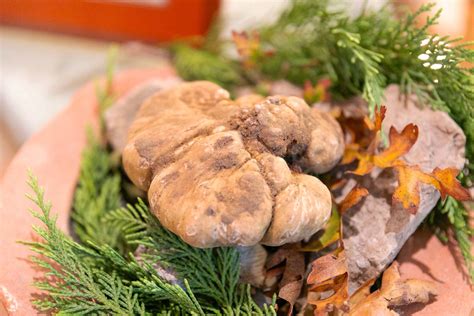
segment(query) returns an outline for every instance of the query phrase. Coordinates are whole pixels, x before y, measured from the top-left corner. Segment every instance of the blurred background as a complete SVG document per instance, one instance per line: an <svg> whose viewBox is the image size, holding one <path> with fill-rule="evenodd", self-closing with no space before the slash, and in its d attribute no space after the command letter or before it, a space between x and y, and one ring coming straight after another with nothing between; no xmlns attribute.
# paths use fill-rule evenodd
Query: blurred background
<svg viewBox="0 0 474 316"><path fill-rule="evenodd" d="M0 177L21 144L66 106L74 92L87 81L97 77L105 72L107 53L111 43L117 43L120 47L117 59L117 70L133 67L145 67L165 65L169 63L165 51L159 48L159 44L182 38L205 34L214 17L219 16L222 23L222 37L229 37L231 30L239 30L273 21L288 5L290 0L74 0L0 0ZM434 0L438 8L443 8L440 24L434 29L437 33L463 37L467 40L474 40L474 0ZM348 0L347 11L355 15L365 6L375 9L385 5L406 6L415 11L424 1Z"/></svg>

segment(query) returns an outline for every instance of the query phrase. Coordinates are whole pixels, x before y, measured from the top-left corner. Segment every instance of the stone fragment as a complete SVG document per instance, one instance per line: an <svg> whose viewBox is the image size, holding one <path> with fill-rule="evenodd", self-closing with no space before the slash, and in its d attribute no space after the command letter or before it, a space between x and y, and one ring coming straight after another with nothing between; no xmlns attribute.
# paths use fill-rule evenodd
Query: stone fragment
<svg viewBox="0 0 474 316"><path fill-rule="evenodd" d="M259 244L255 245L246 247L236 247L239 253L240 265L240 282L244 284L250 284L255 287L259 288L263 286L266 277L265 272L266 272L265 265L268 256L267 252L264 247Z"/></svg>
<svg viewBox="0 0 474 316"><path fill-rule="evenodd" d="M139 108L145 100L160 90L168 88L181 82L181 80L177 77L173 77L171 78L163 79L159 80L155 79L147 81L139 85L130 92L121 98L120 98L105 111L105 121L107 138L115 150L121 152L125 146L127 138L128 127L130 126Z"/></svg>
<svg viewBox="0 0 474 316"><path fill-rule="evenodd" d="M357 180L363 187L367 188L370 193L365 200L347 212L344 216L344 243L346 250L350 280L351 293L367 280L378 276L394 259L409 236L413 234L420 224L435 206L440 196L432 186L422 185L420 189L420 206L417 214L413 215L398 207L392 206L391 198L397 184L396 175L390 170L376 171ZM444 112L417 107L414 96L406 98L400 96L398 86L392 85L385 90L385 104L387 108L386 117L383 124L383 131L387 134L390 127L394 126L399 131L410 122L417 125L419 129L419 135L418 140L408 154L403 157L411 165L418 165L425 171L431 172L435 167L443 168L450 167L462 169L465 163L464 155L466 139L461 128ZM356 110L359 105L366 106L358 99L341 106L343 111L356 115L360 115L361 111ZM341 200L352 188L356 183L356 178L352 177L345 186L337 200Z"/></svg>

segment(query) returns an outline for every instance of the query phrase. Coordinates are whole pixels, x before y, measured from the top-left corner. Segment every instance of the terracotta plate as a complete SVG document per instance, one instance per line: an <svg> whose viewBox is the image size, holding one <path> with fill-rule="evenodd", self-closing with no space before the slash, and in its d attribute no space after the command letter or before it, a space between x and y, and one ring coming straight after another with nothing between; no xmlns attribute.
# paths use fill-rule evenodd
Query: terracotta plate
<svg viewBox="0 0 474 316"><path fill-rule="evenodd" d="M70 105L44 128L24 144L10 165L0 183L0 298L3 303L0 307L0 316L8 310L15 315L32 315L37 313L30 304L31 295L36 292L31 283L38 272L34 270L26 258L31 254L26 247L15 242L19 240L29 240L33 237L31 226L38 223L26 210L33 205L25 197L25 193L30 192L26 183L27 177L27 169L31 169L39 179L41 185L46 188L46 197L53 202L53 211L59 215L58 220L59 226L66 231L71 203L79 171L81 152L86 143L85 126L97 124L98 112L94 85L90 82L77 92ZM452 253L454 248L442 245L435 237L421 231L409 240L400 255L402 277L414 277L433 280L439 283L440 293L437 300L423 309L415 305L405 310L404 315L469 315L473 309L474 296ZM159 69L131 70L117 75L114 81L114 88L118 95L122 95L138 84L148 79L159 78L167 79L175 76L173 69Z"/></svg>

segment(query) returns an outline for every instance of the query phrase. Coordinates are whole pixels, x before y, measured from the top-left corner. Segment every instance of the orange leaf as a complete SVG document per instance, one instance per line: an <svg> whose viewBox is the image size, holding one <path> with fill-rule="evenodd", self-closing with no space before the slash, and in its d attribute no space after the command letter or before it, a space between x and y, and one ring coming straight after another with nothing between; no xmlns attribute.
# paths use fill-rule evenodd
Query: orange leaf
<svg viewBox="0 0 474 316"><path fill-rule="evenodd" d="M449 195L458 200L469 200L470 196L469 192L466 188L462 187L460 183L456 178L458 170L454 168L449 168L443 169L435 168L431 174L421 171L419 167L400 164L395 167L395 169L398 173L398 179L399 185L396 189L392 197L393 203L401 203L403 207L413 214L417 211L420 202L419 191L419 187L420 183L432 185L439 191L443 199L448 195Z"/></svg>
<svg viewBox="0 0 474 316"><path fill-rule="evenodd" d="M304 82L303 93L304 100L308 102L309 104L314 103L314 102L309 101L313 99L313 92L314 94L313 87L311 81L307 80Z"/></svg>
<svg viewBox="0 0 474 316"><path fill-rule="evenodd" d="M433 175L439 183L439 189L442 199L445 199L446 195L449 195L458 200L464 201L472 199L468 190L462 186L456 177L459 173L458 169L452 168L447 168L443 169L435 168L433 171Z"/></svg>
<svg viewBox="0 0 474 316"><path fill-rule="evenodd" d="M386 111L386 107L381 105L378 109L377 106L374 113L374 117L373 121L368 118L369 117L364 117L364 122L369 129L375 133L381 130L383 119L384 121Z"/></svg>
<svg viewBox="0 0 474 316"><path fill-rule="evenodd" d="M315 300L310 297L307 299L308 304L314 305L316 308L313 315L324 315L328 312L328 307L331 306L335 307L339 309L344 305L349 297L348 290L348 276L347 271L345 274L338 278L331 287L334 293L328 297L324 299L319 299Z"/></svg>
<svg viewBox="0 0 474 316"><path fill-rule="evenodd" d="M382 285L380 289L370 294L366 297L361 297L358 303L351 307L349 316L386 315L398 315L391 308L407 305L413 303L429 303L430 296L437 295L437 290L435 285L432 281L416 280L417 279L402 280L399 272L398 265L395 261L384 273L382 277Z"/></svg>
<svg viewBox="0 0 474 316"><path fill-rule="evenodd" d="M377 278L372 278L367 281L353 293L350 297L349 301L349 305L352 307L356 305L366 299L370 294L370 289L375 282Z"/></svg>
<svg viewBox="0 0 474 316"><path fill-rule="evenodd" d="M343 214L349 209L354 206L361 201L364 197L368 195L369 191L365 188L357 186L355 186L346 196L342 202L340 204L339 211L341 215Z"/></svg>
<svg viewBox="0 0 474 316"><path fill-rule="evenodd" d="M243 60L244 66L248 68L254 66L255 62L255 57L259 54L260 50L260 40L258 32L255 31L251 33L251 35L244 31L242 32L232 31L232 38L235 45L240 56Z"/></svg>
<svg viewBox="0 0 474 316"><path fill-rule="evenodd" d="M386 107L385 106L381 106L378 110L376 107L375 111L374 124L374 129L372 129L376 132L380 131L382 127L382 123L385 117L386 109Z"/></svg>
<svg viewBox="0 0 474 316"><path fill-rule="evenodd" d="M303 93L304 98L307 103L311 104L322 101L327 101L331 98L328 91L331 84L330 80L326 78L322 78L313 86L310 80L305 81Z"/></svg>
<svg viewBox="0 0 474 316"><path fill-rule="evenodd" d="M337 180L333 183L329 187L332 192L335 191L342 189L347 184L348 180L347 178L342 178Z"/></svg>
<svg viewBox="0 0 474 316"><path fill-rule="evenodd" d="M352 162L360 157L359 150L360 152L360 145L356 143L346 144L343 157L341 161L341 164L348 164Z"/></svg>
<svg viewBox="0 0 474 316"><path fill-rule="evenodd" d="M410 213L415 214L418 209L420 201L419 190L420 182L432 185L439 189L439 183L434 177L421 171L418 166L412 166L400 165L395 167L398 174L398 179L399 185L396 189L392 197L392 203L401 203L404 209L407 209Z"/></svg>
<svg viewBox="0 0 474 316"><path fill-rule="evenodd" d="M418 166L409 166L400 158L404 155L409 152L418 139L418 127L413 124L407 124L400 133L392 126L389 133L390 146L376 155L375 153L379 143L378 133L381 129L386 111L385 106L381 106L380 109L376 109L374 120L370 121L366 116L364 119L365 124L370 132L368 139L367 135L361 132L358 134L366 135L362 139L356 138L355 129L349 127L349 132L353 134L353 141L359 140L359 142L350 143L346 147L342 161L343 164L347 164L357 159L358 163L357 168L349 173L362 176L371 172L375 166L382 169L389 168L394 168L398 174L398 181L399 185L396 189L392 197L392 204L399 203L413 215L417 212L420 202L420 182L434 186L440 193L443 200L447 194L458 200L468 200L471 198L468 190L462 187L456 177L459 172L454 168L449 168L443 169L435 168L431 174L421 171ZM340 213L344 213L348 208L358 202L361 198L354 191L354 197L348 195L347 202L355 203L353 204L345 205L344 201L341 205ZM350 201L357 197L359 200ZM364 144L360 143L364 140Z"/></svg>
<svg viewBox="0 0 474 316"><path fill-rule="evenodd" d="M375 165L374 162L374 156L364 153L358 153L357 155L359 160L357 168L354 170L348 172L350 173L361 176L370 173L373 169Z"/></svg>
<svg viewBox="0 0 474 316"><path fill-rule="evenodd" d="M374 156L374 163L377 167L384 168L391 167L395 161L396 161L410 150L415 143L418 137L418 127L413 124L407 124L400 134L392 125L389 134L390 146L382 152Z"/></svg>

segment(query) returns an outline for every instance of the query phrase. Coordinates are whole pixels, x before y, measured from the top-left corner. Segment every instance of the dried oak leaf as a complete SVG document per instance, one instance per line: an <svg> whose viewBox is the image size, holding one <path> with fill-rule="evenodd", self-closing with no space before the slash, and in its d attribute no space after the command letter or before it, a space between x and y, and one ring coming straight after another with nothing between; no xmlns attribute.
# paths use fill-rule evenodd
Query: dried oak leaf
<svg viewBox="0 0 474 316"><path fill-rule="evenodd" d="M363 198L367 196L369 192L368 191L367 189L359 186L355 186L345 197L341 203L339 205L339 210L340 214L344 214L347 210L359 203Z"/></svg>
<svg viewBox="0 0 474 316"><path fill-rule="evenodd" d="M421 171L419 167L415 166L408 166L404 164L400 164L394 167L398 174L398 180L399 184L392 197L393 203L401 203L403 207L413 214L417 211L420 201L419 192L421 183L432 185L439 191L443 200L448 195L449 195L456 199L461 201L470 199L470 195L468 190L462 187L460 183L456 178L458 170L454 168L449 168L443 169L435 168L431 174Z"/></svg>
<svg viewBox="0 0 474 316"><path fill-rule="evenodd" d="M432 173L432 176L437 180L438 184L434 186L440 191L440 193L443 200L447 195L449 195L460 201L465 201L471 199L470 193L466 188L462 187L461 183L457 180L457 176L459 172L456 168L444 168L446 169L435 168Z"/></svg>
<svg viewBox="0 0 474 316"><path fill-rule="evenodd" d="M437 290L435 284L429 281L411 279L407 280L401 280L397 262L394 262L384 273L382 279L382 285L380 289L363 298L363 293L359 293L357 297L358 303L351 307L349 315L354 316L389 315L391 316L399 314L389 308L406 305L413 303L428 303L431 296L437 295Z"/></svg>
<svg viewBox="0 0 474 316"><path fill-rule="evenodd" d="M373 154L372 152L364 152L357 155L359 161L357 169L351 172L352 173L358 175L364 175L369 173L376 166L380 168L388 168L400 163L399 158L406 154L415 143L418 137L418 130L417 126L413 124L409 124L400 133L392 126L389 132L389 138L390 144L388 148L377 154ZM374 149L377 147L375 144Z"/></svg>
<svg viewBox="0 0 474 316"><path fill-rule="evenodd" d="M382 127L382 123L385 117L386 109L385 105L375 109L374 117L373 121L366 116L360 119L344 117L342 112L338 119L343 127L345 133L349 135L348 139L350 143L346 144L345 150L341 164L348 164L357 159L369 159L374 153L379 141L379 133Z"/></svg>
<svg viewBox="0 0 474 316"><path fill-rule="evenodd" d="M307 170L318 173L330 170L341 158L344 147L341 128L331 116L310 109L302 99L295 97L274 96L265 98L254 95L242 97L234 101L230 99L227 91L210 82L185 83L168 90L159 92L144 102L129 129L127 143L122 154L125 171L136 186L148 193L151 209L164 226L195 247L211 247L237 245L250 246L259 243L276 246L308 238L324 226L330 215L332 202L329 190L319 179L301 172Z"/></svg>
<svg viewBox="0 0 474 316"><path fill-rule="evenodd" d="M348 292L348 276L345 253L341 246L333 252L317 259L312 262L311 271L307 278L307 282L309 286L308 293L307 303L315 306L314 315L325 315L334 308L339 309L343 307L349 297Z"/></svg>
<svg viewBox="0 0 474 316"><path fill-rule="evenodd" d="M272 274L271 269L278 269L279 273L282 270L276 266L284 263L283 274L282 278L278 286L279 290L278 293L278 297L283 299L289 303L290 305L288 312L290 316L292 313L293 307L300 294L303 285L305 270L305 263L304 254L298 251L299 246L294 244L288 244L281 247L273 254L271 256L267 262L266 267L270 269L269 273Z"/></svg>

